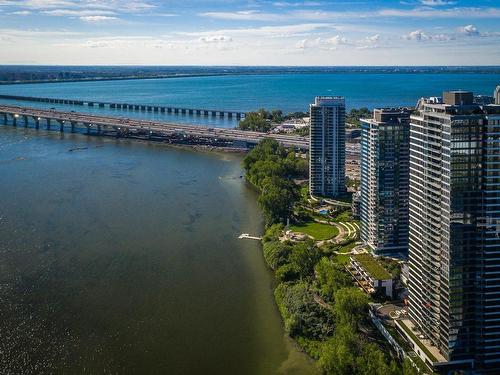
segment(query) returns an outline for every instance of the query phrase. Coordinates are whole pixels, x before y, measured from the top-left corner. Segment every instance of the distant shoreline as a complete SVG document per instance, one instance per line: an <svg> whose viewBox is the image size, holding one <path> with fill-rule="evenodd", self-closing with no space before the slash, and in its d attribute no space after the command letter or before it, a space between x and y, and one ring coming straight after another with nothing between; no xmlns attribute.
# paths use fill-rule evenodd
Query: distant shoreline
<svg viewBox="0 0 500 375"><path fill-rule="evenodd" d="M45 83L93 82L106 81L143 80L210 77L231 76L266 75L320 74L444 74L500 74L500 66L444 67L389 67L284 67L212 67L171 67L167 68L161 67L150 67L150 72L133 73L134 67L115 68L124 70L122 75L106 76L108 67L62 67L53 66L49 67L23 66L2 66L0 70L0 85L38 84ZM5 79L5 76L11 75L15 77L24 75L39 76L56 74L68 75L75 74L88 74L88 77L24 79ZM204 70L199 72L195 70Z"/></svg>

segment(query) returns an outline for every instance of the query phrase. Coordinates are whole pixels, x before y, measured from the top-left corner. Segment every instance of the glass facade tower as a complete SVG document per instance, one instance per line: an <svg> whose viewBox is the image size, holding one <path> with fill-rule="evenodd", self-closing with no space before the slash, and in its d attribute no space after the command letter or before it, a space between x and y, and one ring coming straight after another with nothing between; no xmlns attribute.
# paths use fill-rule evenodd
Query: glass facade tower
<svg viewBox="0 0 500 375"><path fill-rule="evenodd" d="M410 137L409 247L410 274L409 279L409 316L425 335L440 351L452 367L473 369L482 373L495 373L500 367L500 105L474 105L472 92L455 91L444 93L444 100L440 98L420 99L415 114L411 116Z"/></svg>
<svg viewBox="0 0 500 375"><path fill-rule="evenodd" d="M404 108L398 109L385 108L374 110L373 119L361 119L361 207L360 211L361 223L361 240L377 253L407 256L408 248L408 205L409 183L409 145L410 111Z"/></svg>
<svg viewBox="0 0 500 375"><path fill-rule="evenodd" d="M327 197L336 197L346 192L345 179L345 101L343 97L316 97L315 103L310 105L310 192L312 196Z"/></svg>

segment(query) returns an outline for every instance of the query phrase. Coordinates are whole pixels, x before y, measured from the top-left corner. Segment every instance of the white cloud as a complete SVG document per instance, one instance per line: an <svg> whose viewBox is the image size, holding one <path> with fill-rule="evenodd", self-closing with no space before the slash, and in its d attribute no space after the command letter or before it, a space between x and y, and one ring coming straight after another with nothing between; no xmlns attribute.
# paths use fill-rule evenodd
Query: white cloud
<svg viewBox="0 0 500 375"><path fill-rule="evenodd" d="M408 10L402 9L387 9L378 11L377 14L381 16L390 17L405 17L428 18L496 18L500 17L500 8L483 8L463 7L459 7L447 9L438 9L422 7Z"/></svg>
<svg viewBox="0 0 500 375"><path fill-rule="evenodd" d="M300 50L313 48L325 50L336 50L340 46L349 45L353 43L346 38L339 35L334 35L336 36L325 38L320 37L309 39L304 39L300 40L295 44L295 48Z"/></svg>
<svg viewBox="0 0 500 375"><path fill-rule="evenodd" d="M452 5L456 3L454 1L438 0L420 0L420 3L427 6L437 6Z"/></svg>
<svg viewBox="0 0 500 375"><path fill-rule="evenodd" d="M328 23L306 23L302 24L296 24L276 26L266 26L250 28L225 29L197 32L181 32L175 33L179 35L200 37L200 36L223 35L237 35L245 37L263 37L276 38L280 37L285 38L307 36L311 33L323 30L328 31L336 28L335 25Z"/></svg>
<svg viewBox="0 0 500 375"><path fill-rule="evenodd" d="M352 43L346 38L339 35L337 35L330 38L326 39L326 43L334 46L343 45L347 45Z"/></svg>
<svg viewBox="0 0 500 375"><path fill-rule="evenodd" d="M278 20L283 19L283 15L271 13L263 13L256 10L243 10L245 11L227 12L208 12L200 13L199 16L213 18L217 19L234 20L241 20L264 21L274 21Z"/></svg>
<svg viewBox="0 0 500 375"><path fill-rule="evenodd" d="M421 30L416 30L402 36L404 37L401 37L406 40L417 41L421 42L424 41L449 41L454 39L454 37L450 35L444 34L427 34L425 31Z"/></svg>
<svg viewBox="0 0 500 375"><path fill-rule="evenodd" d="M404 39L409 40L415 40L419 41L426 40L430 40L431 38L426 34L425 34L423 30L415 30L403 36Z"/></svg>
<svg viewBox="0 0 500 375"><path fill-rule="evenodd" d="M35 10L48 10L56 8L65 9L101 9L114 10L122 12L140 12L150 10L157 6L149 1L119 0L0 0L0 6L13 6L21 8L25 8Z"/></svg>
<svg viewBox="0 0 500 375"><path fill-rule="evenodd" d="M320 6L323 4L322 3L314 1L293 2L288 1L278 1L273 3L274 6L279 7L311 7Z"/></svg>
<svg viewBox="0 0 500 375"><path fill-rule="evenodd" d="M25 10L23 11L16 11L8 13L10 15L19 15L23 16L30 15L33 13L30 11Z"/></svg>
<svg viewBox="0 0 500 375"><path fill-rule="evenodd" d="M464 34L470 36L477 36L480 34L478 30L473 24L469 25L459 28L459 31Z"/></svg>
<svg viewBox="0 0 500 375"><path fill-rule="evenodd" d="M116 13L112 11L100 10L82 10L62 9L51 10L44 11L41 13L53 16L72 16L76 17L93 16L98 16L115 15Z"/></svg>
<svg viewBox="0 0 500 375"><path fill-rule="evenodd" d="M228 36L224 35L211 35L209 36L204 36L199 38L199 41L206 43L220 43L231 42L232 40L232 38Z"/></svg>
<svg viewBox="0 0 500 375"><path fill-rule="evenodd" d="M119 18L111 16L95 15L92 15L88 16L83 16L79 17L79 19L85 22L102 22L118 20Z"/></svg>

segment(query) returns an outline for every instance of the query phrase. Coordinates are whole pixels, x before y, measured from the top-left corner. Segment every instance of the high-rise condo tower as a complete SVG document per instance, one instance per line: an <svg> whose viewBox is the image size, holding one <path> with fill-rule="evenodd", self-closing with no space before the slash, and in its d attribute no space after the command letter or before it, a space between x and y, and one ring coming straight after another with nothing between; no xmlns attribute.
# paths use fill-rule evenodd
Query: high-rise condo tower
<svg viewBox="0 0 500 375"><path fill-rule="evenodd" d="M438 348L451 367L473 369L483 374L496 372L500 367L500 105L478 105L473 103L473 93L463 91L444 92L444 98L420 99L415 114L411 116L410 137L409 249L410 274L409 279L409 310L410 318L426 340Z"/></svg>
<svg viewBox="0 0 500 375"><path fill-rule="evenodd" d="M310 105L310 192L312 196L327 197L336 197L346 192L345 179L345 101L343 97L316 97L315 103Z"/></svg>
<svg viewBox="0 0 500 375"><path fill-rule="evenodd" d="M381 253L406 256L408 251L408 206L409 184L409 146L410 110L403 108L385 108L374 110L373 119L361 119L362 130L361 137L361 195L360 216L362 224L361 229L361 238L375 253Z"/></svg>

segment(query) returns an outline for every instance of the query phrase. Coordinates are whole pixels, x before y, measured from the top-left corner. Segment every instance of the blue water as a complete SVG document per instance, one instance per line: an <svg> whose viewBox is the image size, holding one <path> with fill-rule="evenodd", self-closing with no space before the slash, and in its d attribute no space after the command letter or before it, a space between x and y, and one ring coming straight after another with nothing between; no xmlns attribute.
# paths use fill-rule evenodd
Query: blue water
<svg viewBox="0 0 500 375"><path fill-rule="evenodd" d="M421 96L440 96L444 90L455 89L470 90L477 94L492 95L496 85L500 84L500 73L449 73L445 74L377 73L331 73L299 74L281 73L277 74L221 76L117 81L76 82L41 84L11 85L0 86L0 93L5 94L75 99L87 99L144 104L166 105L184 107L246 111L251 111L260 108L274 109L279 108L285 112L300 111L307 111L310 103L319 95L340 95L345 97L347 108L394 106L413 106ZM170 121L207 124L229 127L237 125L235 120L207 119L194 116L143 114L136 112L125 112L124 117L161 118ZM121 115L122 111L110 110L115 114ZM102 113L103 109L88 109ZM74 107L81 111L83 107ZM55 106L62 109L64 105Z"/></svg>

